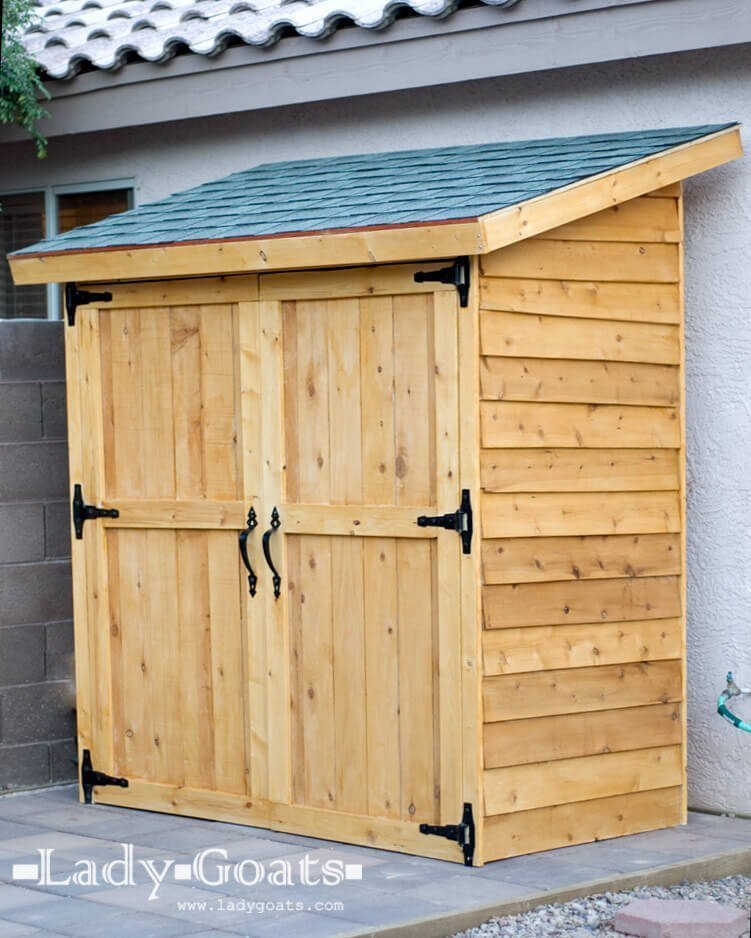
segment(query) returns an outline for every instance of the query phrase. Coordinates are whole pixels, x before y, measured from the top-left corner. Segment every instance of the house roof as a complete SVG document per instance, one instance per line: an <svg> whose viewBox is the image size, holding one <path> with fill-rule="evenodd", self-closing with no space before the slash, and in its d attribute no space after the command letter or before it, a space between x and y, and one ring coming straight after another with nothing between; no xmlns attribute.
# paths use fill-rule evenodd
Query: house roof
<svg viewBox="0 0 751 938"><path fill-rule="evenodd" d="M170 267L175 250L182 251L184 274L398 260L482 253L611 206L737 157L742 151L737 123L679 128L369 154L266 164L222 178L38 243L9 255L17 282L66 279L81 266L61 266L52 260L87 256L112 269L116 256L140 276L163 276Z"/></svg>
<svg viewBox="0 0 751 938"><path fill-rule="evenodd" d="M287 34L296 34L316 39L326 37L342 26L352 25L367 29L383 29L398 16L407 14L441 18L450 15L461 5L462 0L58 0L36 0L38 16L23 38L29 52L52 78L70 78L83 69L115 70L133 59L161 63L186 50L204 56L216 56L232 43L268 47ZM480 0L486 6L509 7L520 0Z"/></svg>

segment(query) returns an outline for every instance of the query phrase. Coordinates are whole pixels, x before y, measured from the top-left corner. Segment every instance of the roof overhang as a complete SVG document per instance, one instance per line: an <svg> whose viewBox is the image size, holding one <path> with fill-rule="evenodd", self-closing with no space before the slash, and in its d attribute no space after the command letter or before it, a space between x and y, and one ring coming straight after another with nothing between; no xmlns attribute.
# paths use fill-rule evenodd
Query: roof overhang
<svg viewBox="0 0 751 938"><path fill-rule="evenodd" d="M738 158L743 153L739 124L718 132L500 210L474 218L444 222L286 234L229 240L50 252L9 256L15 284L141 280L375 264L447 258L452 256L486 254L672 184Z"/></svg>
<svg viewBox="0 0 751 938"><path fill-rule="evenodd" d="M751 10L746 0L714 0L719 9L708 15L708 0L550 0L537 0L498 10L491 6L460 9L446 20L420 16L397 19L387 30L341 29L323 41L293 35L270 48L239 46L212 57L196 54L179 55L166 62L133 62L116 71L97 70L46 83L53 100L44 104L51 115L39 124L46 138L244 113L255 110L394 92L557 69L714 48L727 49L751 41ZM29 135L22 127L0 124L0 146L16 142L26 147ZM452 55L444 54L449 41Z"/></svg>

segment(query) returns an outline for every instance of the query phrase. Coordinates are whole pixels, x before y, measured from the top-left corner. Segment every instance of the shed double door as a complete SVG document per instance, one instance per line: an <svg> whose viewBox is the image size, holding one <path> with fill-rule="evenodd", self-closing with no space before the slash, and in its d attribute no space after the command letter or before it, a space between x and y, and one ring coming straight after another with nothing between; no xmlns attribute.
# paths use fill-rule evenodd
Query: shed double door
<svg viewBox="0 0 751 938"><path fill-rule="evenodd" d="M101 309L81 308L68 334L73 482L81 482L86 501L118 509L120 517L86 522L83 540L74 542L80 748L90 748L95 769L128 779L128 787L98 787L96 801L235 820L460 859L456 844L418 834L418 823L457 823L462 809L461 539L454 532L416 525L416 517L454 511L460 500L458 312L454 289L414 286L410 269L111 286L114 301ZM247 531L248 560L258 581L251 596L237 545L252 507L258 524Z"/></svg>

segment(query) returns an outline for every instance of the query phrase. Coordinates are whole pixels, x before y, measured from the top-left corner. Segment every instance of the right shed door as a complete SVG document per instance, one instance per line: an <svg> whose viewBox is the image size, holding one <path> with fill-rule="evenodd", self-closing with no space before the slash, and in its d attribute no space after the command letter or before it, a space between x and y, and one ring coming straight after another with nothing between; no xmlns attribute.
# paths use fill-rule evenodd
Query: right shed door
<svg viewBox="0 0 751 938"><path fill-rule="evenodd" d="M370 818L388 831L391 822L416 852L461 858L458 849L435 837L418 837L419 823L458 823L462 814L461 607L462 542L457 532L416 525L417 516L443 514L458 509L461 491L458 347L458 302L454 289L416 287L408 270L400 277L402 293L389 274L345 272L263 277L257 324L248 317L244 329L257 335L261 387L260 450L263 455L259 519L270 561L279 574L277 599L270 564L260 559L258 603L250 603L257 648L264 644L266 659L256 658L260 708L251 706L254 735L268 735L267 795L273 802ZM270 526L274 509L280 526Z"/></svg>

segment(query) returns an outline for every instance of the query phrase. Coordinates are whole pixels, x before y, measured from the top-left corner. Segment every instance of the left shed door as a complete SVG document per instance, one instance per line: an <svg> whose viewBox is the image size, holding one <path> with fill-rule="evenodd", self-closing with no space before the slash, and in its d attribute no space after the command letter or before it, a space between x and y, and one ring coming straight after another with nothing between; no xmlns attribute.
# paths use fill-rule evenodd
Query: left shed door
<svg viewBox="0 0 751 938"><path fill-rule="evenodd" d="M81 482L86 502L118 508L120 519L86 522L82 540L74 542L77 692L80 747L91 749L94 768L129 780L239 794L249 790L249 754L246 730L247 648L244 580L238 558L238 531L243 528L254 486L244 465L241 358L238 336L240 296L254 297L255 278L239 278L230 291L222 281L186 281L176 284L115 286L113 303L99 309L80 307L75 327L67 328L72 483Z"/></svg>

